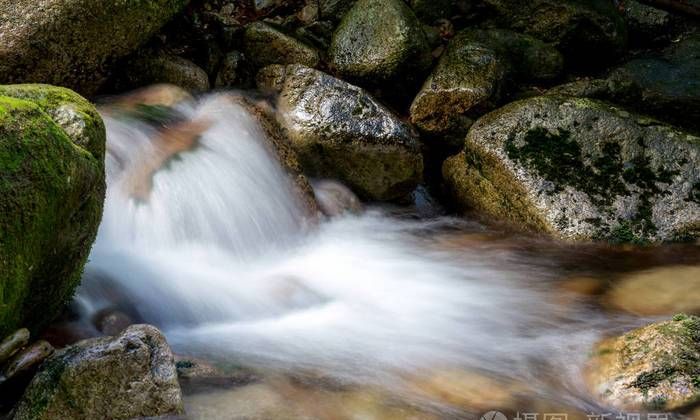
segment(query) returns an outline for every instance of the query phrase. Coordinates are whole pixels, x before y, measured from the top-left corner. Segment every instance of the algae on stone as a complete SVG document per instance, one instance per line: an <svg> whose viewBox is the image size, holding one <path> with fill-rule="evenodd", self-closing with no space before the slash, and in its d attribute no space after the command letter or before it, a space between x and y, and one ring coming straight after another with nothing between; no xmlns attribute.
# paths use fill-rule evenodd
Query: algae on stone
<svg viewBox="0 0 700 420"><path fill-rule="evenodd" d="M70 299L79 281L100 221L105 190L104 167L105 133L103 123L96 111L85 99L66 89L42 85L0 86L0 203L0 336L22 326L36 328L52 319Z"/></svg>

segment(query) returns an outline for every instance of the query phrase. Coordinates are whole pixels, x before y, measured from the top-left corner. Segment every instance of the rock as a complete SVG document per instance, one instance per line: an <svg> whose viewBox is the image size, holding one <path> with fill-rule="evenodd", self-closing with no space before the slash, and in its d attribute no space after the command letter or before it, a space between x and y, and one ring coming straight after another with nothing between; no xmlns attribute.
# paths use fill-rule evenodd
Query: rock
<svg viewBox="0 0 700 420"><path fill-rule="evenodd" d="M133 325L117 337L105 337L85 340L57 352L44 363L15 409L14 420L33 419L65 419L116 418L120 419L180 414L183 408L173 355L163 335L154 327L147 325Z"/></svg>
<svg viewBox="0 0 700 420"><path fill-rule="evenodd" d="M481 118L469 131L463 152L448 159L443 166L443 175L458 203L464 207L472 207L494 217L509 220L524 228L550 233L565 239L604 239L616 242L642 243L692 238L700 234L700 202L695 193L700 182L700 138L591 99L544 96L514 102Z"/></svg>
<svg viewBox="0 0 700 420"><path fill-rule="evenodd" d="M700 75L700 33L686 38L664 50L661 56L635 59L625 64L613 72L608 79L613 100L630 105L641 111L657 115L679 125L700 128Z"/></svg>
<svg viewBox="0 0 700 420"><path fill-rule="evenodd" d="M340 216L347 213L352 213L356 214L362 211L362 204L355 194L348 188L340 182L332 180L319 180L312 183L315 196L321 210L326 216L331 217Z"/></svg>
<svg viewBox="0 0 700 420"><path fill-rule="evenodd" d="M250 79L246 66L246 61L245 57L241 52L233 51L225 56L217 73L215 84L215 88L227 88L235 86L247 85Z"/></svg>
<svg viewBox="0 0 700 420"><path fill-rule="evenodd" d="M619 337L604 340L595 347L585 378L591 389L603 404L610 405L620 410L631 411L642 409L659 410L677 410L700 400L700 385L697 380L700 370L700 318L693 316L677 315L672 320L653 324L632 331Z"/></svg>
<svg viewBox="0 0 700 420"><path fill-rule="evenodd" d="M100 221L105 191L104 168L105 130L100 116L90 103L70 90L43 85L0 85L0 198L0 267L0 287L4 301L0 308L0 337L25 325L31 330L46 324L57 315L71 296L78 283Z"/></svg>
<svg viewBox="0 0 700 420"><path fill-rule="evenodd" d="M30 346L19 352L7 365L3 370L0 376L0 384L16 377L20 374L33 370L35 368L54 352L54 348L46 341L41 340L34 343Z"/></svg>
<svg viewBox="0 0 700 420"><path fill-rule="evenodd" d="M22 328L5 338L0 344L0 365L11 358L14 355L22 348L28 344L30 336L30 332L26 328Z"/></svg>
<svg viewBox="0 0 700 420"><path fill-rule="evenodd" d="M563 59L556 49L532 37L515 33L507 30L493 29L463 31L450 41L448 48L412 103L410 111L412 122L428 135L443 137L449 135L458 138L462 138L475 118L494 108L498 103L506 85L506 79L529 80L542 80L556 77L562 71Z"/></svg>
<svg viewBox="0 0 700 420"><path fill-rule="evenodd" d="M364 90L322 72L299 65L276 68L277 75L274 86L281 89L277 105L277 117L298 155L305 172L311 176L339 179L346 184L362 198L373 200L391 200L404 198L415 188L422 176L422 158L417 137L411 128L374 99Z"/></svg>
<svg viewBox="0 0 700 420"><path fill-rule="evenodd" d="M177 86L187 91L194 92L203 92L209 90L210 85L207 73L201 68L191 61L181 57L164 54L158 54L154 56L143 56L131 61L127 65L123 79L117 82L117 86L129 88L139 87L154 84L169 84Z"/></svg>
<svg viewBox="0 0 700 420"><path fill-rule="evenodd" d="M578 295L587 296L599 295L605 290L606 284L602 279L596 277L582 276L576 276L574 277L566 278L560 283L559 287L562 291Z"/></svg>
<svg viewBox="0 0 700 420"><path fill-rule="evenodd" d="M244 37L245 55L258 67L263 67L272 64L302 64L311 67L315 67L319 65L320 59L319 52L314 48L286 34L269 24L262 22L253 22L246 27Z"/></svg>
<svg viewBox="0 0 700 420"><path fill-rule="evenodd" d="M340 75L353 79L374 83L395 78L399 76L415 76L428 69L431 63L429 45L420 23L409 7L401 0L358 0L345 16L334 33L328 53L331 64Z"/></svg>
<svg viewBox="0 0 700 420"><path fill-rule="evenodd" d="M44 0L39 4L34 0L15 0L3 6L0 22L0 82L7 83L36 82L48 83L73 88L84 94L92 94L105 81L111 66L116 60L129 54L146 41L165 23L185 6L187 0L156 0L134 4L130 2L116 2L112 0Z"/></svg>
<svg viewBox="0 0 700 420"><path fill-rule="evenodd" d="M605 296L605 302L615 308L638 315L649 316L667 315L682 312L700 314L700 267L692 266L670 266L630 274L617 281Z"/></svg>
<svg viewBox="0 0 700 420"><path fill-rule="evenodd" d="M667 37L671 28L672 19L670 13L638 2L634 0L626 0L624 3L624 12L628 26L630 43L641 44L656 41Z"/></svg>
<svg viewBox="0 0 700 420"><path fill-rule="evenodd" d="M119 334L133 323L132 319L125 313L114 308L105 308L107 309L97 312L94 316L94 323L96 328L105 335L112 336Z"/></svg>
<svg viewBox="0 0 700 420"><path fill-rule="evenodd" d="M554 43L567 59L567 64L584 67L600 65L619 56L626 46L627 38L626 26L623 18L613 2L608 0L591 0L587 1L571 0L534 0L526 2L519 0L484 0L497 17L498 23L513 30L531 35L544 41Z"/></svg>
<svg viewBox="0 0 700 420"><path fill-rule="evenodd" d="M201 392L209 392L214 388L222 389L243 386L256 382L260 379L256 373L248 369L241 367L229 368L224 370L206 361L188 357L180 357L176 356L176 365L178 377L183 391L186 395L190 395Z"/></svg>

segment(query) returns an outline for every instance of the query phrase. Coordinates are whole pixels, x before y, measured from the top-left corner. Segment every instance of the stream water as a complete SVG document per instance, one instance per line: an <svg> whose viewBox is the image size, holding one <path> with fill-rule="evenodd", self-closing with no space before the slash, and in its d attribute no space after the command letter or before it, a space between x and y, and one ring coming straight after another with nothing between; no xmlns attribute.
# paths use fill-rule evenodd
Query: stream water
<svg viewBox="0 0 700 420"><path fill-rule="evenodd" d="M414 207L369 207L362 213L312 223L295 195L290 180L265 145L264 132L243 107L216 95L182 106L178 111L188 119L207 123L195 147L179 153L156 172L140 176L158 152L158 141L168 140L152 126L137 119L104 115L108 132L108 191L103 220L77 299L85 319L114 304L139 321L155 324L164 331L175 353L210 362L226 372L252 371L257 380L244 384L185 388L189 418L477 418L487 410L586 413L611 410L597 406L583 385L582 372L591 345L602 336L650 321L604 309L595 295L572 293L562 286L570 277L586 275L608 280L620 272L658 264L697 262L685 247L637 251L590 245L576 246L515 234L468 219L446 216L422 199ZM134 183L150 182L144 196L136 197Z"/></svg>

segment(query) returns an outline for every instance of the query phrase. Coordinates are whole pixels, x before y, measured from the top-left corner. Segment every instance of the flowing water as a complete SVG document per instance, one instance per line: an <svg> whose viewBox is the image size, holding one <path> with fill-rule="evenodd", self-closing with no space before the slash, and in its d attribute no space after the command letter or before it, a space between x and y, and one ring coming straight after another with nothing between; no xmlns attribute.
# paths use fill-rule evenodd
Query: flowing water
<svg viewBox="0 0 700 420"><path fill-rule="evenodd" d="M77 300L86 319L104 308L116 305L139 321L155 324L163 330L176 353L210 361L225 371L243 368L254 372L259 380L249 385L192 390L185 398L191 418L470 418L486 409L521 410L539 406L582 412L601 410L585 390L581 377L588 351L599 337L650 321L603 310L594 297L570 293L559 287L562 278L576 274L606 276L641 265L683 260L683 252L670 252L639 253L588 246L569 246L538 238L519 236L466 219L445 216L427 204L408 208L370 207L363 213L314 222L295 195L291 181L270 152L263 131L244 107L221 96L209 96L194 104L182 104L178 112L189 121L203 121L204 130L194 146L163 160L156 157L168 135L138 119L104 115L108 132L108 191L103 220ZM152 173L143 169L160 159L166 163Z"/></svg>

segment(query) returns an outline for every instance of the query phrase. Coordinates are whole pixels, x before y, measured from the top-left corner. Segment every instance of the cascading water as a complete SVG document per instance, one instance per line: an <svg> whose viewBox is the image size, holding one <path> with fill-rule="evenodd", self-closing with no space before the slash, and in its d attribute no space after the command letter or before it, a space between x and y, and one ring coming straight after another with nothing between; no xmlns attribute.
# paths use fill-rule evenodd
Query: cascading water
<svg viewBox="0 0 700 420"><path fill-rule="evenodd" d="M552 300L551 281L556 274L549 262L531 263L505 247L467 246L457 249L441 245L434 238L445 232L479 232L479 225L446 217L421 220L395 216L387 209L371 209L362 215L339 217L310 229L290 181L267 148L262 130L245 108L219 94L180 108L189 121L199 121L205 128L194 148L182 152L153 174L146 196L138 197L133 192L134 174L140 174L158 152L155 129L139 121L105 116L108 133L108 192L103 222L77 299L87 315L113 304L127 305L139 319L161 327L176 352L281 372L311 370L352 382L375 383L400 390L402 377L436 369L474 370L531 385L531 392L582 408L591 407L579 389L578 371L591 343L600 335L606 319L586 311L576 300L565 306ZM544 377L544 371L558 373Z"/></svg>

